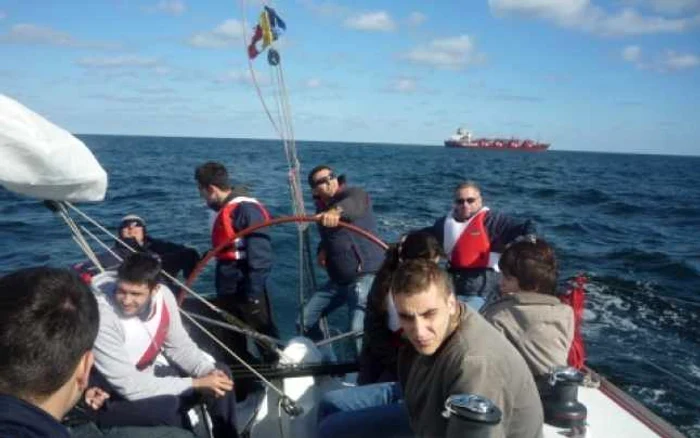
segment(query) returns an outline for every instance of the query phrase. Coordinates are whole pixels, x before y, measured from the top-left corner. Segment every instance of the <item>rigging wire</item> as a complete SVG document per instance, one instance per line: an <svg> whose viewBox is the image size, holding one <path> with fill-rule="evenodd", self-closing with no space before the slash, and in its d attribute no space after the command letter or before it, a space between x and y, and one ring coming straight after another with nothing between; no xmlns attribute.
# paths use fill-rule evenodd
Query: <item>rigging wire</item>
<svg viewBox="0 0 700 438"><path fill-rule="evenodd" d="M191 323L197 327L241 364L258 378L265 383L283 397L287 397L284 393L268 380L221 341L213 334L199 323L196 319L201 318L217 324L219 322L205 317L191 315L183 309L178 307L179 312L184 316L189 319ZM95 239L113 256L119 261L123 261L123 259L100 240L92 233L84 227L82 227L85 232ZM270 340L283 344L281 341L270 338ZM133 252L137 252L131 248L127 246ZM239 330L241 329L235 328L234 330ZM165 273L165 271L161 271L161 273Z"/></svg>
<svg viewBox="0 0 700 438"><path fill-rule="evenodd" d="M217 325L235 332L253 337L253 338L258 337L262 340L280 345L284 345L284 343L280 340L260 333L252 330L250 330L221 322L196 314L190 313L194 316L212 324L213 325ZM114 257L121 262L123 259L91 232L83 226L81 226L82 230L92 238L105 249ZM186 311L180 307L177 308L183 313ZM161 269L161 274L167 274L167 272ZM280 357L286 357L282 353ZM128 248L134 252L135 252L132 248Z"/></svg>
<svg viewBox="0 0 700 438"><path fill-rule="evenodd" d="M279 121L277 124L265 100L250 56L246 56L248 67L257 96L268 118L283 144L288 166L288 176L293 215L300 216L305 214L304 198L300 178L300 163L297 155L290 101L284 79L282 59L277 55L277 62L268 62L276 93L275 95ZM299 266L298 271L299 279L298 294L297 298L300 318L300 329L303 330L304 325L303 311L305 304L307 290L312 294L316 289L315 276L307 287L306 278L309 274L313 275L313 269L307 266L309 258L303 255L310 252L307 223L299 222L297 226L299 254L298 260ZM247 19L247 4L246 0L241 1L243 29L248 30ZM241 33L245 51L248 47L249 43L246 31ZM268 55L275 49L274 39L268 49ZM324 317L322 325L326 326Z"/></svg>
<svg viewBox="0 0 700 438"><path fill-rule="evenodd" d="M191 296L203 303L203 304L226 320L233 323L241 328L242 332L249 336L258 342L262 342L264 346L269 348L281 357L285 357L277 345L279 341L253 330L237 318L220 308L216 306L194 291L188 286L166 272L162 271L163 275L179 286ZM69 202L64 203L75 211L86 220L132 252L137 252L117 236L112 233L96 221Z"/></svg>

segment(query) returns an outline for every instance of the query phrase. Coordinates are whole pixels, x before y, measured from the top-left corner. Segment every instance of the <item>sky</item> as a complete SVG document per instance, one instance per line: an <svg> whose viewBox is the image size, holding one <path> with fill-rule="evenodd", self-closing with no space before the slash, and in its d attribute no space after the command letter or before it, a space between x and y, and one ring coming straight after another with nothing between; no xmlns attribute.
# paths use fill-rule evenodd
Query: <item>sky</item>
<svg viewBox="0 0 700 438"><path fill-rule="evenodd" d="M270 4L287 24L287 30L275 44L282 61L278 71L267 65L266 53L251 62L262 98L279 126L279 72L284 79L295 139L303 140L439 145L459 127L470 129L476 136L526 137L552 143L552 149L636 153L700 155L700 0L464 0L460 1L374 0L333 1L289 0ZM0 0L0 90L73 133L244 138L277 138L250 74L244 38L249 38L263 4L260 0L97 0Z"/></svg>

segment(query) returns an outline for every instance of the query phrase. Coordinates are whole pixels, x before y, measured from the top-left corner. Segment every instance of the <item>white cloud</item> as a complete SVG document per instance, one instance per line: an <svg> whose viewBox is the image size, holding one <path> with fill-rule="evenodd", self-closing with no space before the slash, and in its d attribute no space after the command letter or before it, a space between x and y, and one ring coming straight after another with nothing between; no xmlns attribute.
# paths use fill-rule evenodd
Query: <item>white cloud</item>
<svg viewBox="0 0 700 438"><path fill-rule="evenodd" d="M685 31L700 23L700 16L684 18L667 18L660 16L651 16L643 15L630 7L626 7L615 13L610 12L594 4L589 0L489 0L491 11L497 16L513 15L539 19L552 22L561 27L576 29L604 36L619 36L664 33L677 33Z"/></svg>
<svg viewBox="0 0 700 438"><path fill-rule="evenodd" d="M232 70L219 75L214 81L219 84L233 83L244 84L254 84L253 78L248 70ZM257 72L255 78L259 86L268 86L271 82L268 75L262 75Z"/></svg>
<svg viewBox="0 0 700 438"><path fill-rule="evenodd" d="M660 13L671 14L680 14L700 10L700 0L647 0L647 2L652 9Z"/></svg>
<svg viewBox="0 0 700 438"><path fill-rule="evenodd" d="M641 47L634 45L628 46L623 49L622 53L622 57L625 61L632 62L638 62L640 59L642 51L641 52Z"/></svg>
<svg viewBox="0 0 700 438"><path fill-rule="evenodd" d="M191 46L199 48L223 48L230 47L242 44L242 40L245 30L242 22L235 19L228 19L214 28L213 30L199 33L192 36L188 39L187 43Z"/></svg>
<svg viewBox="0 0 700 438"><path fill-rule="evenodd" d="M186 3L182 0L160 0L157 4L143 8L146 12L157 13L163 13L168 15L179 16L183 14L186 10Z"/></svg>
<svg viewBox="0 0 700 438"><path fill-rule="evenodd" d="M411 26L418 26L422 24L426 21L427 18L423 13L413 11L409 16L407 20L408 24Z"/></svg>
<svg viewBox="0 0 700 438"><path fill-rule="evenodd" d="M162 63L158 58L133 55L117 55L119 56L99 57L86 57L76 60L76 64L92 72L99 72L100 75L104 74L112 76L133 77L138 77L143 73L154 74L160 76L170 75L171 69Z"/></svg>
<svg viewBox="0 0 700 438"><path fill-rule="evenodd" d="M317 89L323 87L323 83L320 79L316 78L308 78L304 83L304 87L308 89Z"/></svg>
<svg viewBox="0 0 700 438"><path fill-rule="evenodd" d="M697 67L700 63L700 58L696 55L688 53L684 54L669 50L670 51L666 51L662 60L663 65L670 70L680 70Z"/></svg>
<svg viewBox="0 0 700 438"><path fill-rule="evenodd" d="M418 88L415 80L411 78L403 77L394 80L388 87L389 91L408 94L416 92Z"/></svg>
<svg viewBox="0 0 700 438"><path fill-rule="evenodd" d="M22 44L47 45L65 47L108 49L119 48L118 44L105 43L99 42L91 42L78 40L68 33L56 30L49 27L32 24L23 23L12 25L7 33L0 35L0 43L13 44Z"/></svg>
<svg viewBox="0 0 700 438"><path fill-rule="evenodd" d="M665 72L678 71L693 68L700 66L700 57L694 54L686 53L681 53L671 50L667 50L650 59L643 56L642 49L638 46L627 46L622 51L622 59L632 64L639 69L644 70L650 70L660 72Z"/></svg>
<svg viewBox="0 0 700 438"><path fill-rule="evenodd" d="M379 11L373 12L351 16L344 21L344 25L349 28L365 31L392 32L397 28L397 25L388 13L384 11Z"/></svg>
<svg viewBox="0 0 700 438"><path fill-rule="evenodd" d="M345 6L330 1L316 2L313 0L300 0L301 4L315 14L324 18L334 18L347 16L350 13L350 9Z"/></svg>
<svg viewBox="0 0 700 438"><path fill-rule="evenodd" d="M158 59L151 57L145 57L130 55L119 55L121 56L105 57L90 57L82 58L76 61L79 66L87 68L109 69L128 68L139 68L158 69L162 67Z"/></svg>
<svg viewBox="0 0 700 438"><path fill-rule="evenodd" d="M427 45L423 45L415 47L402 57L412 62L445 69L461 69L469 65L477 64L484 61L484 55L477 52L476 48L471 38L467 35L459 35L461 36L433 40Z"/></svg>

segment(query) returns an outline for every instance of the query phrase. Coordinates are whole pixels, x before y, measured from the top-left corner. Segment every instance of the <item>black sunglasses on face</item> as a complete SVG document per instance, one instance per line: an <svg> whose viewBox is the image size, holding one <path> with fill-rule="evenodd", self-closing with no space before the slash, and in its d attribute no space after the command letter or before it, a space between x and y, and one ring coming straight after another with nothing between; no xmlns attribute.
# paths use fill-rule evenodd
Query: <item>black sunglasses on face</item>
<svg viewBox="0 0 700 438"><path fill-rule="evenodd" d="M461 205L465 203L472 204L476 202L477 200L477 198L471 197L467 198L458 198L454 200L454 203L458 205Z"/></svg>
<svg viewBox="0 0 700 438"><path fill-rule="evenodd" d="M335 175L332 173L328 175L313 181L312 184L312 188L315 188L323 184L328 184L331 180L335 179Z"/></svg>

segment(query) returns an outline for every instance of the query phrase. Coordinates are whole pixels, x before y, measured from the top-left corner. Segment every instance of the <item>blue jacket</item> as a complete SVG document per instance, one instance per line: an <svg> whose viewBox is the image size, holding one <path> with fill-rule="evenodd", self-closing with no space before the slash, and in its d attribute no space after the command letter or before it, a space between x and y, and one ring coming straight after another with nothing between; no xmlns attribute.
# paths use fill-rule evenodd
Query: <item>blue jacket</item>
<svg viewBox="0 0 700 438"><path fill-rule="evenodd" d="M531 234L536 234L536 229L534 223L530 220L518 221L509 216L499 213L494 212L490 210L485 214L484 223L491 246L491 251L496 252L503 252L506 246L520 236ZM434 223L432 227L425 229L436 237L440 244L444 246L444 227L447 216L443 216ZM447 254L448 260L451 255Z"/></svg>
<svg viewBox="0 0 700 438"><path fill-rule="evenodd" d="M221 285L217 289L218 294L244 293L249 296L261 297L265 291L267 278L271 270L273 258L271 239L267 232L263 228L245 237L247 258L239 261L227 262L218 261L218 265L226 265L226 270L219 266L217 284ZM237 208L232 212L231 219L234 228L237 232L259 223L265 222L265 218L258 205L251 202L241 202ZM223 206L236 196L249 196L237 188L223 201Z"/></svg>
<svg viewBox="0 0 700 438"><path fill-rule="evenodd" d="M160 257L163 269L169 274L175 278L181 271L184 278L188 277L194 269L199 260L199 254L195 249L182 245L159 239L152 238L147 235L144 238L144 244L140 246L135 239L121 239L127 244L138 251L156 254ZM109 252L105 252L98 255L98 260L105 270L116 270L122 262ZM100 271L92 262L88 261L73 266L79 273L88 273L90 276L97 275ZM129 255L132 252L119 243L115 241L112 251L122 259Z"/></svg>
<svg viewBox="0 0 700 438"><path fill-rule="evenodd" d="M70 438L68 430L51 416L40 408L12 396L6 395L0 395L0 437L5 438Z"/></svg>
<svg viewBox="0 0 700 438"><path fill-rule="evenodd" d="M330 228L319 225L319 230L321 238L320 248L326 252L326 267L330 279L337 284L347 284L353 281L362 274L373 273L379 270L384 258L384 251L375 243L356 233L341 227ZM341 221L350 223L377 236L377 225L369 195L361 188L341 186L338 192L327 204L317 203L317 214L337 206L342 208Z"/></svg>

